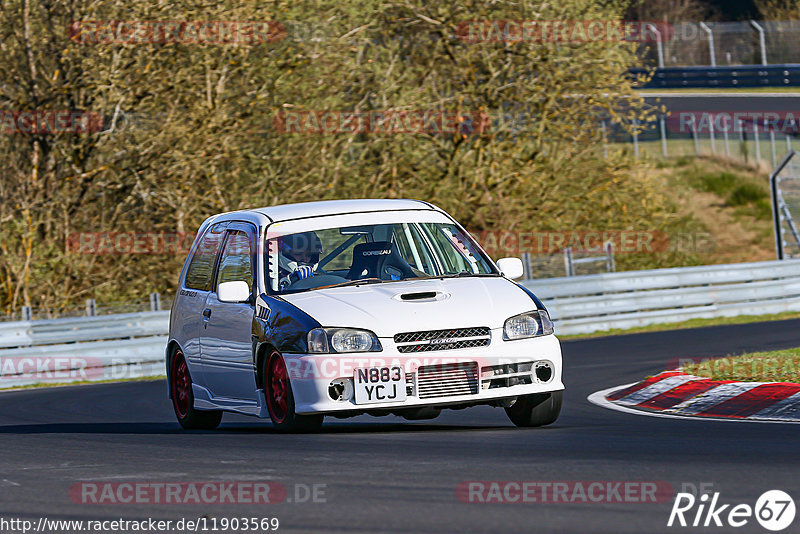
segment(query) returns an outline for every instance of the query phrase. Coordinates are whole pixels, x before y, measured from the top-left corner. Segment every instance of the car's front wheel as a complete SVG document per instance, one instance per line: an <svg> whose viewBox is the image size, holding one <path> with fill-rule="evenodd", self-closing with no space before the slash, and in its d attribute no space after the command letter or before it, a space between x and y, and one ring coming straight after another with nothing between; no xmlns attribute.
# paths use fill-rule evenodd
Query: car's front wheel
<svg viewBox="0 0 800 534"><path fill-rule="evenodd" d="M562 402L563 391L555 391L557 392L532 394L519 397L512 407L504 408L509 418L516 426L523 427L535 427L548 425L556 421L560 413Z"/></svg>
<svg viewBox="0 0 800 534"><path fill-rule="evenodd" d="M274 426L278 429L285 432L314 432L320 429L324 418L324 415L300 415L295 412L295 405L289 376L284 359L279 352L273 351L265 361L265 368L262 374L265 382L264 387L268 411Z"/></svg>
<svg viewBox="0 0 800 534"><path fill-rule="evenodd" d="M171 382L171 393L175 414L181 426L186 429L204 429L208 430L216 428L220 424L222 417L222 411L195 410L192 389L192 381L186 361L182 352L178 349L173 356L170 376Z"/></svg>

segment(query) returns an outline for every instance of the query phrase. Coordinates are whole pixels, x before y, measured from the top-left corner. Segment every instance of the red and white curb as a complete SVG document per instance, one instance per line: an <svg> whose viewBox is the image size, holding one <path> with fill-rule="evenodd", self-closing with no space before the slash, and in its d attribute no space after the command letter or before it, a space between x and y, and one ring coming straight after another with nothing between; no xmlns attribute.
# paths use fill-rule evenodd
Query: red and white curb
<svg viewBox="0 0 800 534"><path fill-rule="evenodd" d="M604 407L626 412L663 417L697 417L727 420L742 420L762 422L785 422L800 423L800 384L790 383L718 381L687 374L681 371L666 371L637 383L617 387L594 393L588 397L589 401Z"/></svg>

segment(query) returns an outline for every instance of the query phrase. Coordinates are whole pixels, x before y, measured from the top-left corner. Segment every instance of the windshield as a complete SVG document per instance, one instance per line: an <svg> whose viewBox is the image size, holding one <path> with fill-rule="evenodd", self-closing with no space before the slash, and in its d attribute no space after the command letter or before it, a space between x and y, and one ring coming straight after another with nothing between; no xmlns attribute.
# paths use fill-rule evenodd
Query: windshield
<svg viewBox="0 0 800 534"><path fill-rule="evenodd" d="M435 277L497 275L496 271L472 239L455 224L439 223L405 223L365 225L318 229L273 237L267 240L267 280L272 293L290 293L340 285L353 285L357 283L375 283Z"/></svg>

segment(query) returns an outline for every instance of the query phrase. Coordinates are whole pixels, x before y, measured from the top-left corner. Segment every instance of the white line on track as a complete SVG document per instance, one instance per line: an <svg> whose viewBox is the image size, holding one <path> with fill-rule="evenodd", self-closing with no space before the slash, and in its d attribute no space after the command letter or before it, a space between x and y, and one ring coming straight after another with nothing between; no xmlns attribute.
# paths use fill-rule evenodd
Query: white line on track
<svg viewBox="0 0 800 534"><path fill-rule="evenodd" d="M637 383L634 383L613 387L590 394L586 399L591 403L601 407L613 410L636 415L663 418L680 419L696 421L718 421L729 422L752 423L769 423L800 424L800 421L773 420L755 419L739 419L677 415L639 410L619 405L607 400L606 396L618 390L629 387Z"/></svg>

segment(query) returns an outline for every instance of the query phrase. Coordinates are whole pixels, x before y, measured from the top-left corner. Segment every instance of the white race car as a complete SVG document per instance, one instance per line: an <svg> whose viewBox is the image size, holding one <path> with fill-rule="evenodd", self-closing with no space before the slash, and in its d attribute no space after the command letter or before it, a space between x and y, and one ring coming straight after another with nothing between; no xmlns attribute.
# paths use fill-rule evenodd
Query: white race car
<svg viewBox="0 0 800 534"><path fill-rule="evenodd" d="M170 396L178 420L184 428L215 428L225 410L270 419L277 428L289 431L318 430L325 415L340 417L395 414L410 419L435 418L443 408L458 409L478 405L502 406L517 426L538 426L553 423L560 413L563 386L561 349L546 309L532 293L512 280L522 276L522 263L514 257L493 262L473 239L450 215L429 203L411 200L349 200L294 204L227 213L210 217L202 224L182 270L171 314L166 360Z"/></svg>

